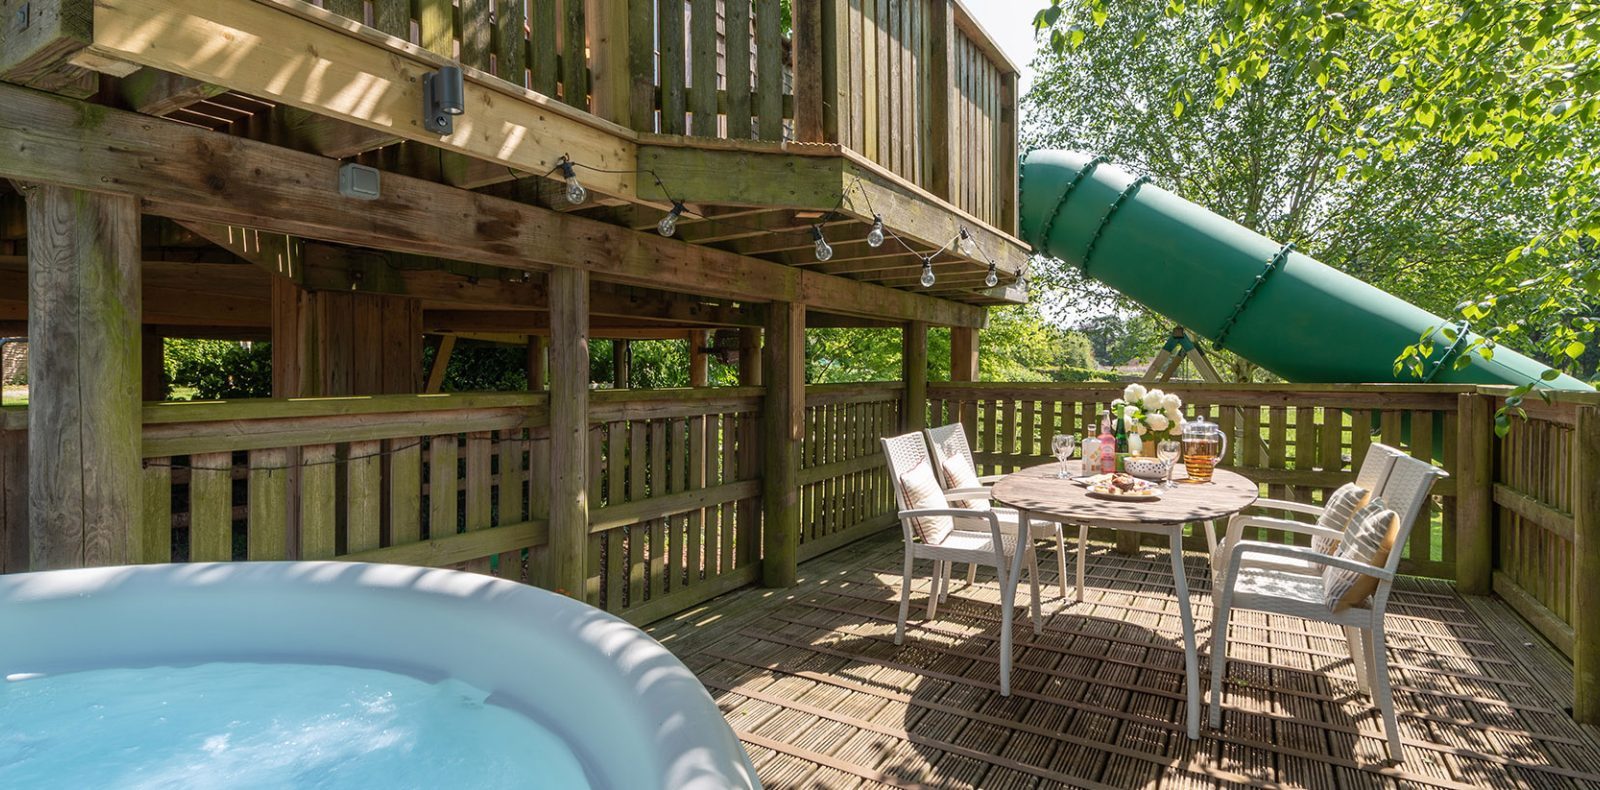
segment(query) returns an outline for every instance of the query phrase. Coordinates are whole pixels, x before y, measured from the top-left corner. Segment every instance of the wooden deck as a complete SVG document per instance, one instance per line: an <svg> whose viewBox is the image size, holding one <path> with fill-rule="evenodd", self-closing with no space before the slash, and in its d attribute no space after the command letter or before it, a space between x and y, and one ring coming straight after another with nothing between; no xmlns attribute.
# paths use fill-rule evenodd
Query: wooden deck
<svg viewBox="0 0 1600 790"><path fill-rule="evenodd" d="M1238 613L1222 732L1204 728L1198 743L1182 736L1181 636L1167 558L1151 551L1124 557L1099 544L1091 548L1086 602L1067 605L1058 597L1053 557L1041 551L1047 622L1040 638L1020 620L1012 698L1001 698L997 687L998 589L991 575L972 588L957 580L936 621L925 621L926 577L913 589L913 617L904 647L892 644L900 551L898 534L890 532L805 564L800 587L784 591L749 589L719 598L648 629L695 670L728 716L768 788L939 787L1210 787L1214 786L1395 787L1600 787L1600 740L1569 718L1571 670L1497 601L1461 598L1447 582L1407 578L1390 603L1390 658L1408 759L1398 768L1382 763L1381 720L1356 689L1343 638L1335 627L1255 613ZM1193 555L1187 562L1201 639L1210 634L1208 572L1203 556Z"/></svg>

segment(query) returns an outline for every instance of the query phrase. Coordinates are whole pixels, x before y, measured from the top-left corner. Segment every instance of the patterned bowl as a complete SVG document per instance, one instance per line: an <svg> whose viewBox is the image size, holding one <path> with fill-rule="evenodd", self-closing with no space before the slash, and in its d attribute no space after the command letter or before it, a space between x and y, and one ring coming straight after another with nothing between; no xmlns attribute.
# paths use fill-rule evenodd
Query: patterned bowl
<svg viewBox="0 0 1600 790"><path fill-rule="evenodd" d="M1125 456L1123 460L1124 471L1135 477L1151 480L1164 480L1172 468L1172 463L1154 457L1140 456Z"/></svg>

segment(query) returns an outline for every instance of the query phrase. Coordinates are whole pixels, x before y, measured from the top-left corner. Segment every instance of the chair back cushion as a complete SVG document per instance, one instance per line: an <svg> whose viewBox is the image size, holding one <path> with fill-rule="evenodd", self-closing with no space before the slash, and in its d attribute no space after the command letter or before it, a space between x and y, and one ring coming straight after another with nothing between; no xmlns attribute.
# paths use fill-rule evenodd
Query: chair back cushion
<svg viewBox="0 0 1600 790"><path fill-rule="evenodd" d="M951 507L928 461L924 460L898 478L901 497L907 510L932 509L946 509ZM924 543L940 545L953 529L953 519L948 516L920 516L909 519L915 534Z"/></svg>
<svg viewBox="0 0 1600 790"><path fill-rule="evenodd" d="M1388 509L1380 496L1355 513L1334 556L1378 567L1384 567L1395 546L1401 523L1400 517L1392 510ZM1338 612L1363 603L1376 591L1379 582L1377 578L1350 570L1329 566L1323 572L1324 601L1332 611Z"/></svg>
<svg viewBox="0 0 1600 790"><path fill-rule="evenodd" d="M964 455L944 455L942 465L947 490L981 488L977 474ZM955 507L985 510L990 509L990 503L986 500L976 500L954 499L949 503Z"/></svg>
<svg viewBox="0 0 1600 790"><path fill-rule="evenodd" d="M1370 490L1356 483L1347 483L1335 490L1325 501L1323 514L1318 518L1317 526L1343 533L1347 531L1356 512L1368 504L1372 494ZM1332 554L1341 543L1341 539L1316 536L1311 541L1312 548L1325 554Z"/></svg>

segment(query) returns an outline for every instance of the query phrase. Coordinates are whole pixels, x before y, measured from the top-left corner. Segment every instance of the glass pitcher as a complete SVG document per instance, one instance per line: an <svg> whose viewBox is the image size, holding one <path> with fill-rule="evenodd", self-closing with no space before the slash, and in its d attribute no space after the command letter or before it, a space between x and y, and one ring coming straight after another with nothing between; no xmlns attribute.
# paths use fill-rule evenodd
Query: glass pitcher
<svg viewBox="0 0 1600 790"><path fill-rule="evenodd" d="M1227 447L1227 436L1218 425L1202 418L1186 423L1182 431L1183 459L1190 482L1208 482L1212 479L1215 466L1222 459L1226 457Z"/></svg>

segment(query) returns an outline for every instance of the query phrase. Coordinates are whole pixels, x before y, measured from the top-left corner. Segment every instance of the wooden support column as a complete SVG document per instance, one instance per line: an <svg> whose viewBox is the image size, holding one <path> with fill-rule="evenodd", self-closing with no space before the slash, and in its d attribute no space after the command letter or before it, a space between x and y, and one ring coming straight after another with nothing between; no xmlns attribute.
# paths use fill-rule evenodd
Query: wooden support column
<svg viewBox="0 0 1600 790"><path fill-rule="evenodd" d="M529 391L543 391L546 387L546 380L548 341L543 335L530 335L528 339L526 365Z"/></svg>
<svg viewBox="0 0 1600 790"><path fill-rule="evenodd" d="M1600 406L1578 406L1572 438L1572 479L1578 483L1573 487L1574 565L1572 578L1576 580L1573 609L1574 645L1573 653L1575 690L1573 717L1582 724L1600 724L1600 587L1593 580L1600 577L1600 486L1593 483L1600 478Z"/></svg>
<svg viewBox="0 0 1600 790"><path fill-rule="evenodd" d="M928 350L927 346L928 324L920 321L912 321L903 326L902 360L903 364L902 380L905 386L904 401L902 408L902 424L905 431L919 431L927 427Z"/></svg>
<svg viewBox="0 0 1600 790"><path fill-rule="evenodd" d="M689 387L707 387L709 382L709 358L705 350L708 345L710 336L706 330L696 330L690 332L688 341L689 351Z"/></svg>
<svg viewBox="0 0 1600 790"><path fill-rule="evenodd" d="M137 199L42 185L28 192L29 272L29 461L30 567L34 570L123 564L140 561L138 518L141 504L140 305L139 211Z"/></svg>
<svg viewBox="0 0 1600 790"><path fill-rule="evenodd" d="M167 397L167 390L164 367L164 339L160 333L149 327L144 327L141 337L141 399L145 401L164 401Z"/></svg>
<svg viewBox="0 0 1600 790"><path fill-rule="evenodd" d="M925 144L933 149L953 153L961 150L959 145L960 119L957 105L960 95L956 82L955 50L958 37L955 25L955 0L931 0L928 31L930 56L925 63L929 86ZM949 166L933 166L928 190L937 196L950 201L961 162L959 157L950 156Z"/></svg>
<svg viewBox="0 0 1600 790"><path fill-rule="evenodd" d="M434 356L425 383L424 392L430 394L440 393L456 340L455 335L444 335L438 337Z"/></svg>
<svg viewBox="0 0 1600 790"><path fill-rule="evenodd" d="M824 104L827 97L824 75L825 70L823 37L824 25L824 6L832 0L803 0L794 4L792 12L793 34L795 128L797 141L817 143L827 142L825 116L829 113Z"/></svg>
<svg viewBox="0 0 1600 790"><path fill-rule="evenodd" d="M796 584L800 519L799 496L799 454L805 402L805 308L801 303L775 302L769 306L763 369L766 382L766 396L764 404L763 465L764 538L763 581L767 587L788 587Z"/></svg>
<svg viewBox="0 0 1600 790"><path fill-rule="evenodd" d="M951 327L951 382L976 382L979 377L979 338L977 329L968 327ZM976 449L977 406L976 402L963 401L958 403L956 412L965 429L969 445Z"/></svg>
<svg viewBox="0 0 1600 790"><path fill-rule="evenodd" d="M1486 396L1470 393L1458 395L1456 451L1458 455L1456 474L1457 546L1456 569L1457 590L1463 594L1487 595L1492 592L1493 553L1493 480L1491 466L1493 419L1491 402Z"/></svg>
<svg viewBox="0 0 1600 790"><path fill-rule="evenodd" d="M761 531L762 509L760 499L750 497L739 501L736 513L738 527L739 555L738 564L742 566L761 562ZM741 416L737 459L739 479L752 479L762 472L763 457L761 451L762 420ZM740 329L739 385L750 387L762 386L761 361L761 330L754 328Z"/></svg>
<svg viewBox="0 0 1600 790"><path fill-rule="evenodd" d="M623 339L614 339L612 343L613 361L613 388L618 389L626 389L630 387L631 377L630 362L631 364L630 341Z"/></svg>
<svg viewBox="0 0 1600 790"><path fill-rule="evenodd" d="M589 274L584 270L561 268L550 273L551 318L549 419L550 423L549 503L549 584L555 591L583 600L587 572L586 555L589 534L588 471L588 433L589 369L588 336Z"/></svg>

